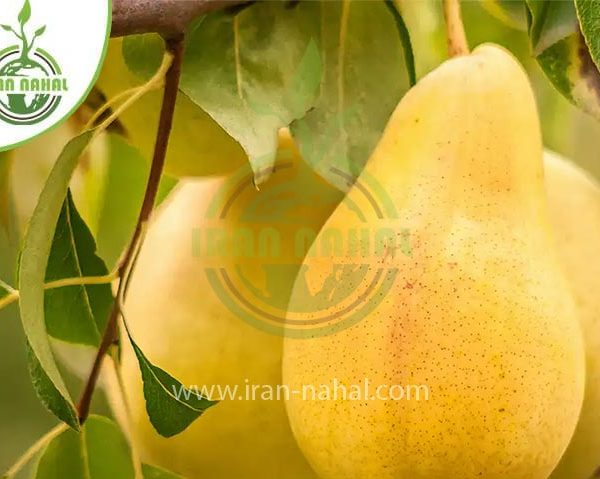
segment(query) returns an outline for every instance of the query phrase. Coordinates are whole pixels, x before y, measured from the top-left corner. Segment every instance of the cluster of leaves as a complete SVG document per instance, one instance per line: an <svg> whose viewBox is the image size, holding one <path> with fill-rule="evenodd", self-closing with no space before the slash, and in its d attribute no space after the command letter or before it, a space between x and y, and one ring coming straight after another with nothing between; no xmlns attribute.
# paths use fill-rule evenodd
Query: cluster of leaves
<svg viewBox="0 0 600 479"><path fill-rule="evenodd" d="M118 454L120 444L124 444L124 440L115 441L118 429L98 418L80 425L74 403L66 386L52 350L50 338L70 343L98 347L102 336L113 300L110 283L111 276L105 263L96 253L96 244L90 231L76 209L69 187L70 180L79 158L93 138L93 131L87 131L69 142L55 164L41 194L25 235L18 270L18 280L20 315L28 343L28 364L34 388L43 404L60 419L72 428L51 439L38 459L36 477L133 477L133 475L95 475L94 469L105 461L91 459L100 452L91 453L93 444L111 443L115 449L104 449L103 454L111 454L112 467L131 468L131 455ZM181 384L164 371L150 363L129 335L132 346L140 361L148 412L158 432L167 437L180 432L214 403L192 394L184 395L185 399L177 399L173 392L182 388ZM148 467L146 477L175 477ZM89 474L53 475L58 471L65 473L89 467ZM47 288L64 280L75 284L79 278L80 284ZM7 286L0 289L2 296L10 295L13 289ZM96 439L91 440L93 428Z"/></svg>
<svg viewBox="0 0 600 479"><path fill-rule="evenodd" d="M600 119L600 9L596 0L564 0L560 1L548 0L486 0L485 5L491 12L513 27L527 30L530 40L531 50L544 72L557 89L570 101L587 112Z"/></svg>
<svg viewBox="0 0 600 479"><path fill-rule="evenodd" d="M277 2L259 2L233 15L227 12L217 13L200 19L191 26L187 35L181 90L236 140L247 153L258 183L265 180L275 160L278 129L289 126L303 156L323 177L341 188L348 187L333 170L342 171L348 175L357 176L378 140L391 113L414 79L410 42L405 28L395 9L384 2L306 2L297 3ZM158 67L165 46L157 34L126 37L123 46L123 55L130 69L142 78L148 78ZM386 62L372 52L384 52Z"/></svg>

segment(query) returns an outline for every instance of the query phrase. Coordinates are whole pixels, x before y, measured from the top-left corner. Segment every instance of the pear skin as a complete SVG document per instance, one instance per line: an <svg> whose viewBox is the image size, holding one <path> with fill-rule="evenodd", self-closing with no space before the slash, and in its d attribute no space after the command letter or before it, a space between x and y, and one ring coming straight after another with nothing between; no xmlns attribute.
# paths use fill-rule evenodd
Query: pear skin
<svg viewBox="0 0 600 479"><path fill-rule="evenodd" d="M589 479L600 465L600 263L598 257L598 242L600 238L600 186L590 175L568 160L547 150L544 155L545 165L546 186L550 211L560 258L572 287L577 306L579 310L586 352L586 386L582 412L574 435L567 450L550 479Z"/></svg>
<svg viewBox="0 0 600 479"><path fill-rule="evenodd" d="M372 269L391 265L398 271L388 292L358 323L326 334L322 328L299 339L287 335L284 341L283 382L294 391L303 385L362 384L369 379L372 394L379 387L425 385L429 395L395 400L387 398L352 400L341 398L290 397L286 403L292 429L301 449L321 479L546 479L558 463L574 431L581 408L585 379L583 343L574 301L555 252L543 181L542 146L534 95L525 72L511 54L495 45L483 45L468 55L450 59L420 81L399 103L356 185L367 183L367 176L376 179L397 207L396 231L407 227L411 248L406 254L372 254L361 257L330 258L308 252L302 281L322 283L336 261L360 261ZM322 229L344 232L358 224L345 202L360 202L361 190L355 185ZM339 286L358 299L363 285L338 277ZM306 298L296 284L290 303L291 312Z"/></svg>
<svg viewBox="0 0 600 479"><path fill-rule="evenodd" d="M288 135L280 137L278 164L294 162L297 168L288 183L278 182L276 172L259 189L248 187L247 202L236 202L237 183L226 177L184 181L164 203L150 227L136 266L126 304L126 317L134 338L149 360L176 377L186 386L238 386L238 395L245 395L246 384L260 386L255 400L232 400L227 397L203 415L181 434L168 439L159 436L150 425L146 412L138 363L128 343L124 345L121 371L133 419L132 435L139 446L144 460L192 478L229 479L315 479L315 475L297 447L289 426L283 401L262 396L266 387L276 388L281 382L282 336L258 329L230 311L207 278L206 267L217 265L231 273L236 267L244 268L251 284L262 289L265 284L264 260L240 256L209 258L203 249L194 254L194 235L210 228L229 230L262 225L252 223L245 225L244 220L250 213L250 204L256 202L273 217L272 209L287 200L304 199L320 195L320 200L299 206L305 214L293 217L297 222L270 223L281 235L281 261L297 265L276 277L278 303L287 304L298 268L303 260L294 257L293 238L298 228L314 228L316 234L343 195L328 185L299 160L299 156ZM219 205L233 201L235 210L221 223L209 220L211 204L216 198ZM114 383L108 391L124 424L119 395ZM282 216L288 220L292 217L287 209Z"/></svg>

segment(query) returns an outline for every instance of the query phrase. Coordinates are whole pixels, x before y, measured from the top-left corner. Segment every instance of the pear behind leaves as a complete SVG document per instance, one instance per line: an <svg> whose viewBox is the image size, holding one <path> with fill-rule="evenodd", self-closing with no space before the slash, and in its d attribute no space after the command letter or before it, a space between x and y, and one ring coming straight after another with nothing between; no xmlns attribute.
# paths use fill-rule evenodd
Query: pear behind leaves
<svg viewBox="0 0 600 479"><path fill-rule="evenodd" d="M586 351L586 388L582 412L574 435L558 466L552 474L550 479L589 479L600 465L600 260L597 253L600 234L600 186L588 174L566 159L547 150L544 155L546 185L552 221L560 258L572 287L577 306L579 310Z"/></svg>

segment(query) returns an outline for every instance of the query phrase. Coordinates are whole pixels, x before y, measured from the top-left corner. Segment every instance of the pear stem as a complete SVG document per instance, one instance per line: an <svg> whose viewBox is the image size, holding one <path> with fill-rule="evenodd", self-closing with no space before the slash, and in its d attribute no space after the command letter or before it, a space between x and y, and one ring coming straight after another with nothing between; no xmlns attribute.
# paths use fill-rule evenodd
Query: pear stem
<svg viewBox="0 0 600 479"><path fill-rule="evenodd" d="M450 57L460 56L461 55L468 55L470 51L467 40L461 14L461 9L460 0L443 0L444 15L446 24L446 31L448 46L448 52Z"/></svg>

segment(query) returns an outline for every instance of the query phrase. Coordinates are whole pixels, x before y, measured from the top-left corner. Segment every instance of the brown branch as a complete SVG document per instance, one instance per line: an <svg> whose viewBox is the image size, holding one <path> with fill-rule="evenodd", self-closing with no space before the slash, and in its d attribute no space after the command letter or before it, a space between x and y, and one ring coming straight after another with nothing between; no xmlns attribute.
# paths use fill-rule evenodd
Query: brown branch
<svg viewBox="0 0 600 479"><path fill-rule="evenodd" d="M153 210L164 165L173 119L180 79L184 48L184 39L182 34L177 37L167 40L167 51L173 54L173 61L167 73L157 135L152 163L143 202L132 238L118 268L118 272L120 280L117 298L121 297L121 289L125 287L124 275L129 269L134 258L135 251L142 234L144 226L148 221ZM110 347L118 337L118 321L120 314L119 303L115 300L107 324L90 373L78 405L78 414L80 423L84 423L89 414L91 401L100 372L103 360Z"/></svg>
<svg viewBox="0 0 600 479"><path fill-rule="evenodd" d="M183 34L187 26L196 18L204 14L248 3L248 0L113 0L113 15L111 37L117 37L145 33L158 33L167 38Z"/></svg>

